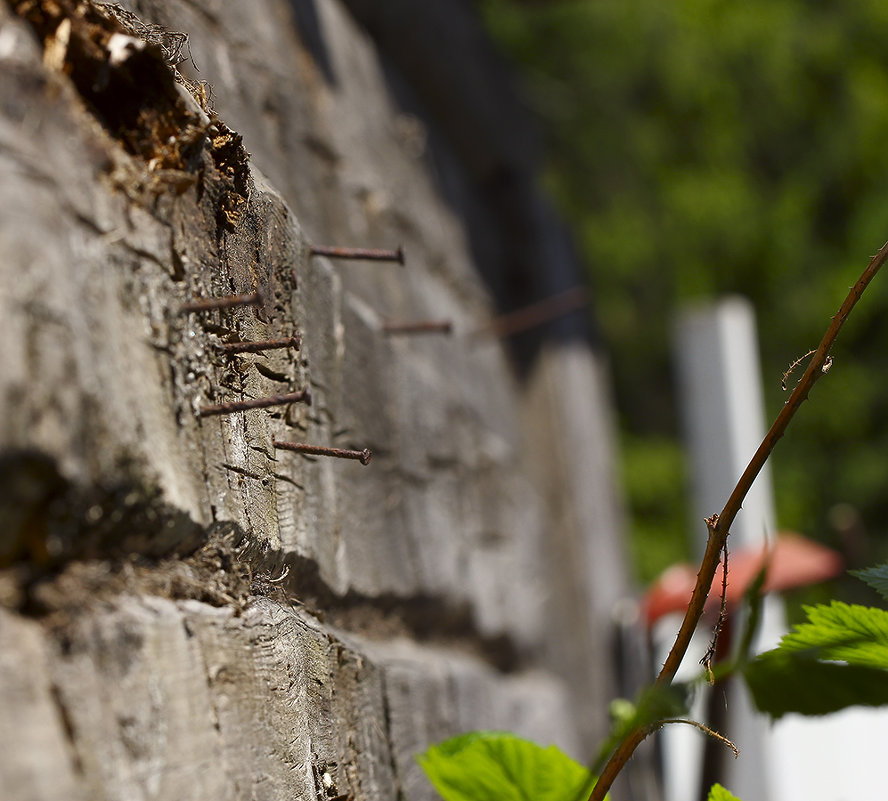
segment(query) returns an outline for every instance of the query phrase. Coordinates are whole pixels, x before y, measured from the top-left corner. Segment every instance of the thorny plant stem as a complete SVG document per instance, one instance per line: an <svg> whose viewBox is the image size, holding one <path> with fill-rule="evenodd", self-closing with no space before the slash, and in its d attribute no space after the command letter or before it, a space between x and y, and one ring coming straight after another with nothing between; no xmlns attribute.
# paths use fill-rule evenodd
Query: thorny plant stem
<svg viewBox="0 0 888 801"><path fill-rule="evenodd" d="M888 242L886 242L870 262L834 316L821 342L800 379L738 481L722 512L707 519L708 539L695 586L684 618L675 641L655 682L658 687L671 683L686 652L701 615L732 524L752 484L801 405L807 398L814 384L829 368L831 347L847 318L869 284L888 258ZM590 795L589 801L602 801L613 782L637 747L651 730L646 725L630 732L611 755Z"/></svg>
<svg viewBox="0 0 888 801"><path fill-rule="evenodd" d="M723 550L723 559L721 602L720 610L710 643L700 663L704 668L707 679L711 685L716 683L712 669L712 662L717 653L718 639L727 617L727 593L728 571L728 551L726 539Z"/></svg>

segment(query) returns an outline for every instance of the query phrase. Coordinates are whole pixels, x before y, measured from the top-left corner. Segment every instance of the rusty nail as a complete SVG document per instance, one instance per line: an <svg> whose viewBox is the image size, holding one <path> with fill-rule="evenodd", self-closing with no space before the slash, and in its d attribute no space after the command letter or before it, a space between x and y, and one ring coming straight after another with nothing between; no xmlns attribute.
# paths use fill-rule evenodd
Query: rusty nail
<svg viewBox="0 0 888 801"><path fill-rule="evenodd" d="M183 304L180 308L180 313L186 313L208 311L217 309L244 306L257 305L261 304L263 299L261 292L257 291L247 294L235 294L226 296L202 298Z"/></svg>
<svg viewBox="0 0 888 801"><path fill-rule="evenodd" d="M259 341L228 343L221 343L216 346L226 354L249 353L259 352L267 350L281 349L292 347L297 350L301 348L301 338L298 334L287 338Z"/></svg>
<svg viewBox="0 0 888 801"><path fill-rule="evenodd" d="M314 245L310 245L311 255L320 255L332 258L396 262L402 265L406 264L403 249L400 245L396 250L389 250L354 248Z"/></svg>
<svg viewBox="0 0 888 801"><path fill-rule="evenodd" d="M383 332L390 335L407 334L441 333L446 334L452 333L453 328L452 321L448 320L442 320L438 321L424 321L404 323L385 323L382 327Z"/></svg>
<svg viewBox="0 0 888 801"><path fill-rule="evenodd" d="M198 413L199 418L232 413L240 411L265 408L292 403L303 402L311 406L311 395L308 389L302 391L248 400L223 403L216 405L201 407Z"/></svg>
<svg viewBox="0 0 888 801"><path fill-rule="evenodd" d="M588 302L588 295L584 287L576 287L495 318L488 324L474 331L471 336L476 337L487 335L498 337L505 337L534 328L585 306Z"/></svg>
<svg viewBox="0 0 888 801"><path fill-rule="evenodd" d="M295 442L282 442L276 441L273 437L272 442L274 448L286 450L313 455L317 455L356 460L360 461L364 465L368 465L372 457L371 451L366 448L362 450L353 450L319 446Z"/></svg>

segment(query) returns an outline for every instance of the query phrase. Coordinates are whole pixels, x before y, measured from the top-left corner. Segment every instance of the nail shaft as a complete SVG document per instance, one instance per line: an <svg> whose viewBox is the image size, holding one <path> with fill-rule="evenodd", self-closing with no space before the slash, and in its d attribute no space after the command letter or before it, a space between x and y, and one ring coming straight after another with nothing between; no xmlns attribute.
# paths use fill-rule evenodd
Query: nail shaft
<svg viewBox="0 0 888 801"><path fill-rule="evenodd" d="M314 245L310 245L311 255L319 255L341 259L346 259L396 262L404 266L405 260L404 253L401 245L395 250L389 250L354 248Z"/></svg>
<svg viewBox="0 0 888 801"><path fill-rule="evenodd" d="M404 323L385 323L382 327L383 332L390 335L409 334L441 333L446 334L452 333L453 328L452 321L448 320L442 320L438 321L424 321Z"/></svg>
<svg viewBox="0 0 888 801"><path fill-rule="evenodd" d="M249 294L239 294L217 297L204 298L196 300L183 304L180 308L180 313L186 313L208 311L224 308L243 306L258 305L262 303L262 297L261 292L257 291Z"/></svg>
<svg viewBox="0 0 888 801"><path fill-rule="evenodd" d="M297 392L241 401L231 402L201 407L198 414L199 418L233 413L240 411L265 408L292 403L303 402L311 406L311 396L308 389Z"/></svg>
<svg viewBox="0 0 888 801"><path fill-rule="evenodd" d="M364 465L368 465L372 457L371 451L366 448L362 450L353 450L311 445L305 443L291 442L280 442L273 439L272 443L275 448L313 455L326 456L356 460L360 461Z"/></svg>
<svg viewBox="0 0 888 801"><path fill-rule="evenodd" d="M569 290L495 318L488 324L472 332L474 337L489 335L497 337L505 337L534 328L586 305L588 301L587 292L583 287L576 287Z"/></svg>
<svg viewBox="0 0 888 801"><path fill-rule="evenodd" d="M281 349L292 347L296 350L299 350L301 346L301 338L298 334L287 338L261 341L226 343L221 343L216 346L225 353L229 354L261 352L267 350Z"/></svg>

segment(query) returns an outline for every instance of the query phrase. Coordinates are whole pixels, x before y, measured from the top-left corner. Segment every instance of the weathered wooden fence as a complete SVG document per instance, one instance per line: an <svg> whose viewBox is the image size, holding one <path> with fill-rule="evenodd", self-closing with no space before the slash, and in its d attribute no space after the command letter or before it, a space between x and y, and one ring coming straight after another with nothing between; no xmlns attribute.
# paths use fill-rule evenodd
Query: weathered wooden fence
<svg viewBox="0 0 888 801"><path fill-rule="evenodd" d="M473 727L510 728L586 756L606 725L606 702L614 688L609 612L625 588L604 365L577 315L507 341L480 332L501 312L569 288L578 274L567 240L536 189L533 149L513 128L526 123L467 6L444 2L370 4L150 0L125 5L8 0L0 5L0 563L0 797L6 799L423 799L433 797L413 758L430 742ZM407 263L344 261L313 252L313 244L405 249ZM373 452L370 465L281 449L290 441ZM385 323L449 319L453 334L387 335ZM271 340L286 346L254 351L224 346ZM208 298L241 298L211 309ZM188 80L174 81L171 60Z"/></svg>

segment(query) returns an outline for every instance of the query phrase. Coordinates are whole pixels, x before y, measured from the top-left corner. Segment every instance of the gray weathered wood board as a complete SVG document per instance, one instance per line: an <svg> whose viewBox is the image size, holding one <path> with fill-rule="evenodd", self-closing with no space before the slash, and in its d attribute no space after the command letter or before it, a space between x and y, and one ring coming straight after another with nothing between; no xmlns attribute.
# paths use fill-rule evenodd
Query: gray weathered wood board
<svg viewBox="0 0 888 801"><path fill-rule="evenodd" d="M510 728L584 756L604 724L610 667L596 650L613 602L623 590L602 367L589 348L552 348L529 379L519 382L499 341L469 339L494 313L458 214L446 204L421 149L423 122L397 108L373 44L336 1L311 2L326 60L311 56L285 2L201 3L156 0L127 6L144 18L190 34L197 77L212 84L219 120L214 130L198 102L179 88L169 105L178 124L200 129L194 142L156 141L182 156L145 158L106 125L110 111L87 101L70 74L80 22L42 47L30 28L0 2L0 315L4 322L0 401L0 556L0 795L3 799L296 798L433 798L413 759L430 742L470 728ZM406 248L408 265L340 263L310 255L310 242ZM201 406L310 388L312 403L200 418ZM370 466L274 450L272 438L374 450ZM453 319L455 337L387 338L380 329L385 320ZM183 315L183 302L261 289L262 306ZM218 353L219 342L286 337L302 336L302 348L231 357ZM163 93L136 79L127 90L148 107ZM123 73L157 52L120 56Z"/></svg>

